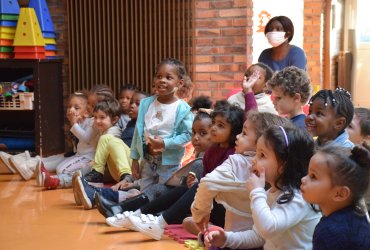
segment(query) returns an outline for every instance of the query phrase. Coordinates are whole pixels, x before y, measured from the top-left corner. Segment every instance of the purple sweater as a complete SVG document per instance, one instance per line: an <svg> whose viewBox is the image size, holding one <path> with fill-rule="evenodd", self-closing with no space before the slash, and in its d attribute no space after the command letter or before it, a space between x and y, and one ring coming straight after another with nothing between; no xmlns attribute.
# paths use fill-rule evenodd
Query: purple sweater
<svg viewBox="0 0 370 250"><path fill-rule="evenodd" d="M214 145L205 152L203 159L203 177L208 173L212 172L215 168L222 164L229 156L230 155L234 154L235 150L235 147L223 148L219 147L218 145Z"/></svg>

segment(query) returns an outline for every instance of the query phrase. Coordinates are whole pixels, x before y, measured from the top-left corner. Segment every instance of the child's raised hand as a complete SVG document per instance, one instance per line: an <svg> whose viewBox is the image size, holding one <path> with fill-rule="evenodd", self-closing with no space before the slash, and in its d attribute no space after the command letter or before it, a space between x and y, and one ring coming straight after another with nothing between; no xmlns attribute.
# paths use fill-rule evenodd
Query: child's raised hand
<svg viewBox="0 0 370 250"><path fill-rule="evenodd" d="M251 92L252 90L252 88L259 78L260 76L260 72L256 70L255 70L249 78L248 79L245 75L242 84L243 92L246 93Z"/></svg>
<svg viewBox="0 0 370 250"><path fill-rule="evenodd" d="M78 122L79 121L79 117L76 112L75 112L72 110L68 110L66 115L67 117L67 118L71 124L72 125Z"/></svg>
<svg viewBox="0 0 370 250"><path fill-rule="evenodd" d="M189 172L186 179L186 183L188 188L191 188L194 184L198 182L198 178L197 180L195 173L191 172Z"/></svg>
<svg viewBox="0 0 370 250"><path fill-rule="evenodd" d="M209 213L208 215L204 217L197 223L195 223L199 230L204 234L208 231L208 225L210 217Z"/></svg>
<svg viewBox="0 0 370 250"><path fill-rule="evenodd" d="M218 229L213 229L212 231L208 231L210 232L204 234L204 243L207 248L214 247L220 247L224 246L225 243L227 238L226 237L225 231L222 228L218 227L216 228Z"/></svg>
<svg viewBox="0 0 370 250"><path fill-rule="evenodd" d="M254 172L252 172L250 177L249 178L246 183L246 189L249 193L250 192L254 189L259 188L264 188L265 186L265 169L263 168L262 167L258 173Z"/></svg>
<svg viewBox="0 0 370 250"><path fill-rule="evenodd" d="M137 180L141 178L140 167L138 160L134 160L132 161L131 170L133 178Z"/></svg>
<svg viewBox="0 0 370 250"><path fill-rule="evenodd" d="M148 142L151 146L153 150L158 152L163 150L165 146L163 139L157 136L152 136L148 137Z"/></svg>

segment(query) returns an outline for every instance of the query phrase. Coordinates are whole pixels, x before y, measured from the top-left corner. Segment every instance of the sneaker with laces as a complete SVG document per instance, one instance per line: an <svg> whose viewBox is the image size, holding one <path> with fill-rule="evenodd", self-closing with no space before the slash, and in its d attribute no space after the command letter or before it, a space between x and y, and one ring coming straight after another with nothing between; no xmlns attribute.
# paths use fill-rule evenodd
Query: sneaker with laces
<svg viewBox="0 0 370 250"><path fill-rule="evenodd" d="M82 205L82 202L77 191L76 185L77 187L78 183L78 178L82 177L82 175L81 170L80 172L79 170L75 172L72 177L72 187L75 201L76 205Z"/></svg>
<svg viewBox="0 0 370 250"><path fill-rule="evenodd" d="M87 173L84 177L87 182L100 183L104 182L103 181L103 174L102 174L98 172L97 172L94 168L91 172Z"/></svg>
<svg viewBox="0 0 370 250"><path fill-rule="evenodd" d="M48 175L51 175L50 172L47 171L43 163L40 158L40 160L37 164L35 170L36 185L40 187L44 186L43 185L43 177L42 173L44 173Z"/></svg>
<svg viewBox="0 0 370 250"><path fill-rule="evenodd" d="M135 227L134 227L129 219L129 216L137 216L131 211L126 211L121 214L117 214L111 217L106 218L106 223L111 226L113 227L122 228L126 228L131 230L135 230Z"/></svg>
<svg viewBox="0 0 370 250"><path fill-rule="evenodd" d="M164 232L164 228L162 227L158 217L150 214L144 215L146 214L142 214L139 216L132 216L134 215L129 216L129 219L134 227L134 230L141 232L147 236L156 240L160 240Z"/></svg>
<svg viewBox="0 0 370 250"><path fill-rule="evenodd" d="M85 210L92 209L95 205L95 194L98 190L94 187L88 184L86 180L82 177L78 177L76 182L75 184L75 188L81 202Z"/></svg>
<svg viewBox="0 0 370 250"><path fill-rule="evenodd" d="M46 173L42 173L43 179L43 184L45 188L50 189L57 189L59 186L60 182L59 178L51 176L50 175Z"/></svg>
<svg viewBox="0 0 370 250"><path fill-rule="evenodd" d="M34 174L35 169L37 164L40 159L41 158L37 157L31 158L28 152L26 150L26 159L20 157L14 156L9 157L9 162L14 169L19 173L22 178L22 179L27 180L31 179Z"/></svg>

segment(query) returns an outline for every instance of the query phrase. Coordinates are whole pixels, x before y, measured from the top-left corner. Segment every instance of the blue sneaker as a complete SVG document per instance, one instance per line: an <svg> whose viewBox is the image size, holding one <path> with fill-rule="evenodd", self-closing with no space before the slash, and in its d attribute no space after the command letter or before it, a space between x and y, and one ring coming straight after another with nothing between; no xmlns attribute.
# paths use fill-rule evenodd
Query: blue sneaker
<svg viewBox="0 0 370 250"><path fill-rule="evenodd" d="M95 205L95 193L100 191L100 189L88 184L88 182L82 177L77 177L77 182L75 187L76 191L78 194L83 206L85 210L92 209Z"/></svg>

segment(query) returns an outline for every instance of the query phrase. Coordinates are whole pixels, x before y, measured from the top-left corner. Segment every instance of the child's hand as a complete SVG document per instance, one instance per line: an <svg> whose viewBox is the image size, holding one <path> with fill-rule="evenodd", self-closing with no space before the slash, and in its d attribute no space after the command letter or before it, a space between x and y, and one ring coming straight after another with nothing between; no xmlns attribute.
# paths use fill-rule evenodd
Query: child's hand
<svg viewBox="0 0 370 250"><path fill-rule="evenodd" d="M133 187L135 185L132 183L126 181L128 180L123 180L119 182L111 187L112 190L116 191L127 188Z"/></svg>
<svg viewBox="0 0 370 250"><path fill-rule="evenodd" d="M137 180L141 178L140 167L138 160L133 160L132 163L131 170L133 178Z"/></svg>
<svg viewBox="0 0 370 250"><path fill-rule="evenodd" d="M198 178L197 180L195 173L191 172L189 172L186 179L186 183L188 188L191 188L194 184L198 182Z"/></svg>
<svg viewBox="0 0 370 250"><path fill-rule="evenodd" d="M222 247L225 243L227 238L226 237L225 231L221 228L216 229L218 230L213 230L209 232L204 235L204 243L207 248L212 247Z"/></svg>
<svg viewBox="0 0 370 250"><path fill-rule="evenodd" d="M266 169L262 168L261 169L258 173L252 172L250 177L249 178L246 183L246 189L249 193L253 190L257 188L264 188L265 186L265 170Z"/></svg>
<svg viewBox="0 0 370 250"><path fill-rule="evenodd" d="M260 72L256 70L256 72L255 70L249 78L248 79L245 75L242 84L243 92L246 93L251 92L254 85L256 83L260 76Z"/></svg>
<svg viewBox="0 0 370 250"><path fill-rule="evenodd" d="M158 152L163 150L165 146L164 143L163 139L157 136L151 136L153 137L148 137L148 142L153 150Z"/></svg>
<svg viewBox="0 0 370 250"><path fill-rule="evenodd" d="M68 110L66 115L68 120L69 120L70 124L72 125L78 122L79 121L79 117L77 113L72 110Z"/></svg>

